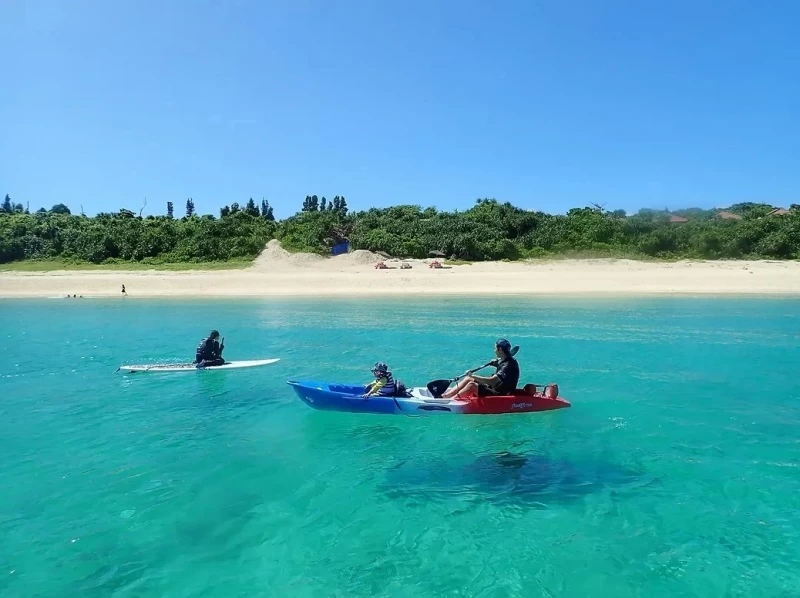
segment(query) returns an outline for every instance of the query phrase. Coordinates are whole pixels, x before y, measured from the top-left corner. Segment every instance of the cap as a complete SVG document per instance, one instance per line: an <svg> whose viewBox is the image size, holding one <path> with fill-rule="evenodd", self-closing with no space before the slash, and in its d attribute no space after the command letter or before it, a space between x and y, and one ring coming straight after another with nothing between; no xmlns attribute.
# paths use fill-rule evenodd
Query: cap
<svg viewBox="0 0 800 598"><path fill-rule="evenodd" d="M375 372L379 372L384 373L388 371L388 367L385 363L381 362L378 362L373 366L372 371Z"/></svg>
<svg viewBox="0 0 800 598"><path fill-rule="evenodd" d="M209 336L212 338L219 337L219 332L216 330L212 330Z"/></svg>
<svg viewBox="0 0 800 598"><path fill-rule="evenodd" d="M511 348L511 344L510 343L507 339L501 339L503 338L496 340L496 346L500 348L506 353L510 353Z"/></svg>

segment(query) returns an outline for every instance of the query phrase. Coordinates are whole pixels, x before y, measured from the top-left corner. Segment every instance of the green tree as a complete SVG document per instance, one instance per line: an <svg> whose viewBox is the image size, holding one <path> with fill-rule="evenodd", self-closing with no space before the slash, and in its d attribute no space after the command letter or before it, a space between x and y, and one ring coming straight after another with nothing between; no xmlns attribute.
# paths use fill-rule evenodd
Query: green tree
<svg viewBox="0 0 800 598"><path fill-rule="evenodd" d="M269 203L266 199L262 198L261 211L261 215L265 220L269 221L273 221L275 220L273 212L273 208L271 207Z"/></svg>
<svg viewBox="0 0 800 598"><path fill-rule="evenodd" d="M303 205L302 211L307 212L317 212L319 209L319 201L316 195L306 196Z"/></svg>
<svg viewBox="0 0 800 598"><path fill-rule="evenodd" d="M193 201L192 198L188 198L186 202L186 217L191 218L194 214L195 210L195 206Z"/></svg>
<svg viewBox="0 0 800 598"><path fill-rule="evenodd" d="M745 202L734 204L727 208L726 211L743 216L745 218L755 218L764 216L774 209L774 206L765 203Z"/></svg>
<svg viewBox="0 0 800 598"><path fill-rule="evenodd" d="M6 194L3 202L2 207L0 210L1 211L5 213L11 213L13 212L13 208L10 196L9 194Z"/></svg>
<svg viewBox="0 0 800 598"><path fill-rule="evenodd" d="M247 203L244 212L252 216L256 217L260 216L259 210L254 201L252 196Z"/></svg>
<svg viewBox="0 0 800 598"><path fill-rule="evenodd" d="M168 201L167 204L167 217L171 219L174 217L174 206L172 201Z"/></svg>
<svg viewBox="0 0 800 598"><path fill-rule="evenodd" d="M51 213L56 214L68 215L72 213L66 205L62 203L59 203L52 206L50 210Z"/></svg>

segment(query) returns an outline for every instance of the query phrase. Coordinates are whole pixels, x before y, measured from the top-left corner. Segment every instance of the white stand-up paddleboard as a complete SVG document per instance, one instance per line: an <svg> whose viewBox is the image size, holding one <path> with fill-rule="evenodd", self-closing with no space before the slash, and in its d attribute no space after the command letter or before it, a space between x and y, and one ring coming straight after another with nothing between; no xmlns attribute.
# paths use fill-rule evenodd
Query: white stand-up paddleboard
<svg viewBox="0 0 800 598"><path fill-rule="evenodd" d="M184 372L216 370L224 370L250 368L263 366L279 362L279 358L272 359L231 361L219 366L209 366L202 368L197 368L195 363L152 364L148 365L126 365L120 366L119 370L130 372Z"/></svg>

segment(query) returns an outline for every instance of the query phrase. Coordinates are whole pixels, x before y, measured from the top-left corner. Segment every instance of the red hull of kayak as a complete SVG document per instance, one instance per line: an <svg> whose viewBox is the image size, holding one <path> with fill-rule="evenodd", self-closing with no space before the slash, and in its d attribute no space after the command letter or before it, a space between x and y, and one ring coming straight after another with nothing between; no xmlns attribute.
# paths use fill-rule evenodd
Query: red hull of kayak
<svg viewBox="0 0 800 598"><path fill-rule="evenodd" d="M464 407L462 413L467 414L495 414L516 413L535 412L559 409L571 407L570 403L561 397L553 398L548 397L541 393L529 394L519 389L514 395L508 396L470 397L462 396L457 398L470 401Z"/></svg>

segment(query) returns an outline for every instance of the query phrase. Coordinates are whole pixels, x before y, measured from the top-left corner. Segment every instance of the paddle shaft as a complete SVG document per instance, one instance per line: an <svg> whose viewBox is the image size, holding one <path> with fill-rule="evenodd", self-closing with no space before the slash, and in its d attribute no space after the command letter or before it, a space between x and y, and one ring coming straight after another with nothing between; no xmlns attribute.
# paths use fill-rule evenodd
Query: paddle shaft
<svg viewBox="0 0 800 598"><path fill-rule="evenodd" d="M496 358L477 368L469 370L466 374L456 377L451 381L457 381L461 379L467 375L467 374L471 374L481 370L492 365L497 365L497 358ZM514 346L510 352L510 356L515 356L519 349L519 346Z"/></svg>
<svg viewBox="0 0 800 598"><path fill-rule="evenodd" d="M443 379L432 381L426 385L429 391L436 396L441 394L449 387L451 383L456 382L468 375L474 373L491 365L497 365L496 358L479 367L469 370L467 373L452 379ZM515 346L510 350L510 355L513 357L519 350L519 346Z"/></svg>
<svg viewBox="0 0 800 598"><path fill-rule="evenodd" d="M451 380L453 381L457 381L461 379L467 375L470 374L477 372L490 366L495 364L495 360L491 360L493 361L488 362L482 366L469 370L468 373L464 374L453 379Z"/></svg>

